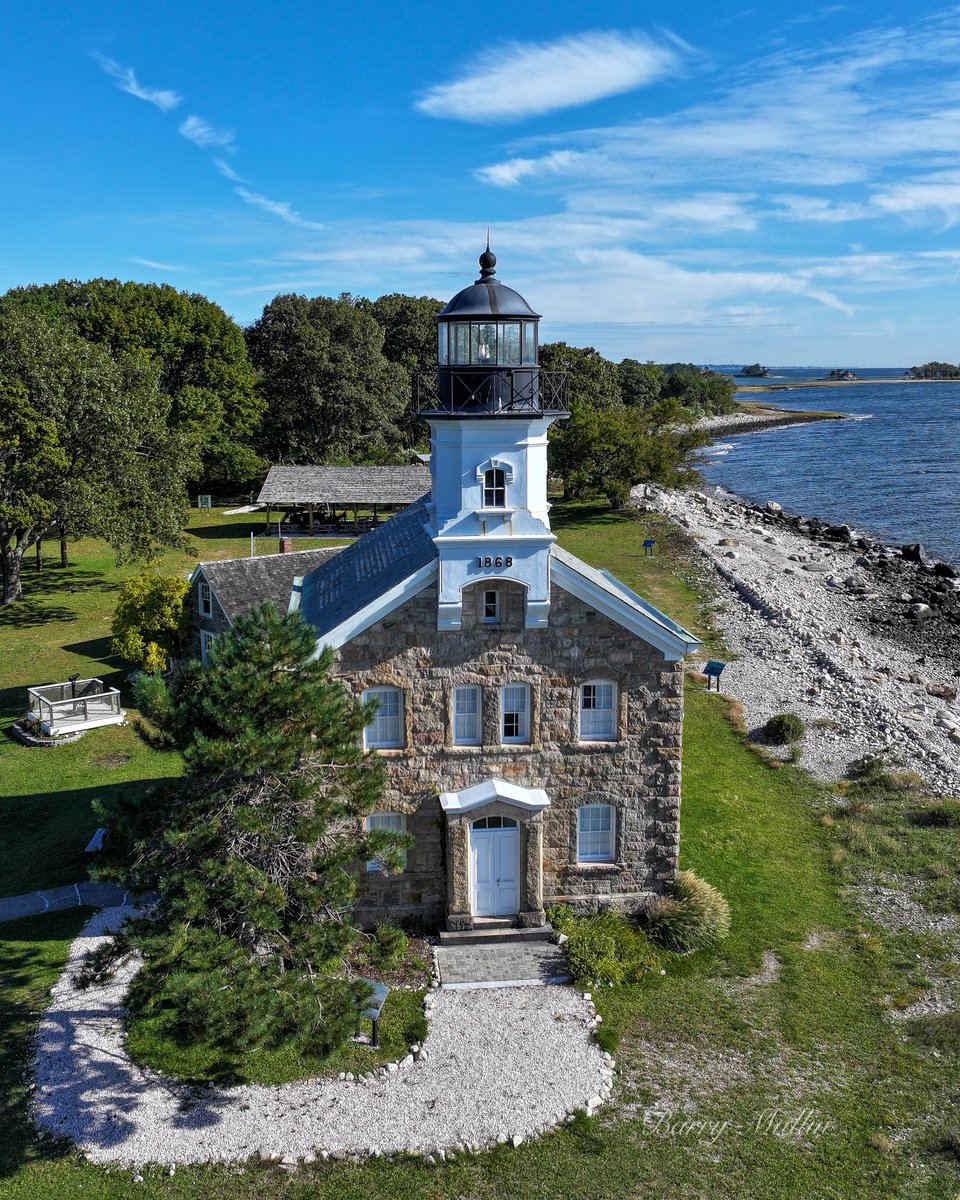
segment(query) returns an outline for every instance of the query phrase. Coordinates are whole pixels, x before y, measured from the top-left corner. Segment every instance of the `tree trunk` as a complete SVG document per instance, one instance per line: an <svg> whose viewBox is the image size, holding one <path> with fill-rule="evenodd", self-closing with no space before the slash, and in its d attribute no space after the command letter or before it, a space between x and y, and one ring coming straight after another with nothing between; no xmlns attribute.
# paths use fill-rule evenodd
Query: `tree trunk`
<svg viewBox="0 0 960 1200"><path fill-rule="evenodd" d="M8 604L23 600L23 593L20 575L20 556L9 542L4 542L0 548L0 565L2 565L3 589L3 603Z"/></svg>
<svg viewBox="0 0 960 1200"><path fill-rule="evenodd" d="M60 546L60 566L65 569L69 566L68 557L66 531L65 525L61 523L59 528Z"/></svg>

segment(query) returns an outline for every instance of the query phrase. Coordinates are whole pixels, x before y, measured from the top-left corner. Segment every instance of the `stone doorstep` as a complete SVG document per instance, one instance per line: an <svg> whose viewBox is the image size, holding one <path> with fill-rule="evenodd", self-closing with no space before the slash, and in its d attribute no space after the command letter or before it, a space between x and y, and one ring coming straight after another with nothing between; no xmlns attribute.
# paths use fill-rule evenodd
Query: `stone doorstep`
<svg viewBox="0 0 960 1200"><path fill-rule="evenodd" d="M496 981L457 982L441 983L441 990L468 990L513 987L527 987L572 984L573 976L567 973L536 979L516 979Z"/></svg>
<svg viewBox="0 0 960 1200"><path fill-rule="evenodd" d="M479 925L470 930L450 931L441 931L439 935L441 947L464 946L483 946L496 944L521 945L532 942L548 942L553 934L553 927L548 923L541 926L527 927L519 927L508 922L497 922L489 926Z"/></svg>

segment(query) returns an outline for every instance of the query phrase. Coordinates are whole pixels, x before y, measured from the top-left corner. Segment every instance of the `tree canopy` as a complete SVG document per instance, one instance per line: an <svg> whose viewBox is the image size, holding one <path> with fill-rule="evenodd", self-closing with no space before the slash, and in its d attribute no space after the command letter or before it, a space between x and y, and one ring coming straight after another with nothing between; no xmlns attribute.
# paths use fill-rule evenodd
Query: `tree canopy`
<svg viewBox="0 0 960 1200"><path fill-rule="evenodd" d="M169 422L193 457L189 471L194 477L214 481L244 481L256 476L262 466L252 447L263 410L241 328L216 304L200 294L176 291L172 286L101 278L84 282L62 280L53 284L14 289L7 293L4 302L30 308L68 322L83 339L107 349L115 357L133 357L155 367L160 389L170 397Z"/></svg>
<svg viewBox="0 0 960 1200"><path fill-rule="evenodd" d="M141 574L125 581L121 586L117 604L111 624L111 652L149 672L163 671L178 651L187 620L182 601L190 586L182 575Z"/></svg>
<svg viewBox="0 0 960 1200"><path fill-rule="evenodd" d="M341 958L355 935L348 916L362 862L373 858L397 870L410 837L385 830L365 830L364 818L381 796L381 761L362 750L362 732L373 713L330 678L331 652L314 659L314 632L296 613L281 616L269 603L236 620L232 629L215 640L207 663L194 663L175 676L164 701L151 708L167 736L184 752L185 777L158 787L144 800L117 799L101 810L114 829L108 869L128 887L156 889L159 903L128 933L145 958L129 996L132 1015L154 1017L177 1040L218 1046L228 1055L258 1045L294 1044L303 1051L325 1053L351 1033L363 988L345 974Z"/></svg>
<svg viewBox="0 0 960 1200"><path fill-rule="evenodd" d="M567 371L566 394L569 402L585 402L597 409L603 409L621 402L620 384L616 366L592 347L580 348L571 346L564 342L544 343L540 347L540 365L544 370Z"/></svg>
<svg viewBox="0 0 960 1200"><path fill-rule="evenodd" d="M909 373L914 379L960 379L960 366L944 362L931 361L919 366L910 367Z"/></svg>
<svg viewBox="0 0 960 1200"><path fill-rule="evenodd" d="M337 299L288 294L275 297L246 333L251 360L260 374L262 391L267 406L258 446L275 463L354 463L386 461L397 455L402 441L399 426L409 403L409 378L405 368L384 356L384 332L370 312L364 311L347 295Z"/></svg>
<svg viewBox="0 0 960 1200"><path fill-rule="evenodd" d="M65 526L72 534L101 536L114 548L119 558L148 558L162 546L178 544L186 516L184 471L191 460L185 438L170 424L170 398L159 389L155 367L136 355L113 355L79 336L70 325L21 306L0 303L0 529L4 603L22 598L21 567L24 554L41 539Z"/></svg>

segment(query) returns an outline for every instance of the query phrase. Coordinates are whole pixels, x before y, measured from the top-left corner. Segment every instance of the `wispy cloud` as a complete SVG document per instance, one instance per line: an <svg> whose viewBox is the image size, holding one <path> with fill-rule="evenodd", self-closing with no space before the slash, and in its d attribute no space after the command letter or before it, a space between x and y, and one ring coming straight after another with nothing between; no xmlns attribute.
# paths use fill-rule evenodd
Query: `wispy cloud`
<svg viewBox="0 0 960 1200"><path fill-rule="evenodd" d="M182 98L176 91L151 87L141 84L138 80L133 69L123 67L115 61L95 51L92 56L104 72L114 78L119 89L137 98L153 104L165 112L170 111L181 103Z"/></svg>
<svg viewBox="0 0 960 1200"><path fill-rule="evenodd" d="M228 163L220 158L214 158L214 164L218 172L227 179L233 182L243 184L248 184L252 182L241 175Z"/></svg>
<svg viewBox="0 0 960 1200"><path fill-rule="evenodd" d="M304 218L292 208L291 202L275 200L238 186L234 190L245 202L264 211L297 228L313 230L322 230L326 228L324 223L312 221Z"/></svg>
<svg viewBox="0 0 960 1200"><path fill-rule="evenodd" d="M657 42L640 33L598 32L572 36L543 45L507 44L488 52L455 81L431 87L414 106L423 114L480 123L494 123L521 119L619 94L648 84L679 67L681 43L673 38Z"/></svg>
<svg viewBox="0 0 960 1200"><path fill-rule="evenodd" d="M139 257L132 257L128 260L133 263L147 267L153 270L168 272L179 272L186 271L188 268L182 265L161 262Z"/></svg>
<svg viewBox="0 0 960 1200"><path fill-rule="evenodd" d="M190 115L179 125L179 133L188 140L202 148L229 146L234 140L235 136L232 130L217 128L204 119L195 115Z"/></svg>

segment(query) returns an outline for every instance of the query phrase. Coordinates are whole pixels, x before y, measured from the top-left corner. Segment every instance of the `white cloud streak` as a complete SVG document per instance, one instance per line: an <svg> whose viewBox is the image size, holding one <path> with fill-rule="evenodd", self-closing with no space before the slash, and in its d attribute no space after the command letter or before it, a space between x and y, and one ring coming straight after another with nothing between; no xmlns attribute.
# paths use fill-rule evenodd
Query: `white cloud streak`
<svg viewBox="0 0 960 1200"><path fill-rule="evenodd" d="M679 67L681 43L675 39L658 43L641 33L597 32L572 36L544 45L507 44L492 50L474 63L460 79L430 88L414 105L424 115L480 123L515 121L630 91L655 81Z"/></svg>
<svg viewBox="0 0 960 1200"><path fill-rule="evenodd" d="M133 68L125 68L111 59L95 51L93 57L103 71L115 80L119 89L137 98L153 104L164 112L170 111L181 103L182 98L178 93L170 89L153 88L142 84L138 81Z"/></svg>
<svg viewBox="0 0 960 1200"><path fill-rule="evenodd" d="M214 158L214 165L219 173L230 181L241 184L249 184L251 181L245 178L232 168L229 163L220 158Z"/></svg>
<svg viewBox="0 0 960 1200"><path fill-rule="evenodd" d="M286 223L301 229L320 231L326 228L324 223L307 220L294 210L289 202L276 200L267 197L238 186L234 190L246 203L282 220Z"/></svg>
<svg viewBox="0 0 960 1200"><path fill-rule="evenodd" d="M235 134L230 130L217 128L204 119L195 115L190 115L180 125L178 131L185 138L201 148L229 146L234 140Z"/></svg>
<svg viewBox="0 0 960 1200"><path fill-rule="evenodd" d="M180 272L185 271L189 268L181 265L160 262L145 258L137 257L131 257L129 261L136 264L141 265L154 270L165 272Z"/></svg>

